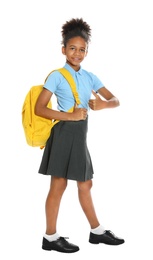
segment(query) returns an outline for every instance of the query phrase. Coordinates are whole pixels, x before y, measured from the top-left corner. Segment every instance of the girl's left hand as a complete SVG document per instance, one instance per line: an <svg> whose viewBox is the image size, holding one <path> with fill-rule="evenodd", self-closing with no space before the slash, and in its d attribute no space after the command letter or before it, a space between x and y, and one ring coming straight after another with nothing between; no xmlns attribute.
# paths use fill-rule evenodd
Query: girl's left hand
<svg viewBox="0 0 153 260"><path fill-rule="evenodd" d="M105 108L105 103L107 102L103 100L98 96L100 95L96 94L96 92L92 91L92 93L95 97L95 99L90 99L89 102L89 107L93 110L99 110Z"/></svg>

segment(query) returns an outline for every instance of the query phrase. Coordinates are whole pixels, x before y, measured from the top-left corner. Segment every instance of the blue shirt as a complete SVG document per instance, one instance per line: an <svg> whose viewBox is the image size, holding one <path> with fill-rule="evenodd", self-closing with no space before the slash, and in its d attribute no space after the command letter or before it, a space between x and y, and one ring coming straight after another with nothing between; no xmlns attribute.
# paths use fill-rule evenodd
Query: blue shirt
<svg viewBox="0 0 153 260"><path fill-rule="evenodd" d="M92 73L80 68L80 70L76 72L71 66L66 63L64 67L65 68L70 72L73 77L76 84L77 89L81 103L78 107L82 107L88 109L89 109L88 103L90 98L91 98L92 90L97 91L102 87L104 87L103 83L101 81L97 76ZM53 71L49 76L47 80L44 85L44 87L56 95L57 99L58 106L58 110L63 111L67 111L72 107L74 106L75 102L71 89L67 80L63 77L61 73L57 71Z"/></svg>

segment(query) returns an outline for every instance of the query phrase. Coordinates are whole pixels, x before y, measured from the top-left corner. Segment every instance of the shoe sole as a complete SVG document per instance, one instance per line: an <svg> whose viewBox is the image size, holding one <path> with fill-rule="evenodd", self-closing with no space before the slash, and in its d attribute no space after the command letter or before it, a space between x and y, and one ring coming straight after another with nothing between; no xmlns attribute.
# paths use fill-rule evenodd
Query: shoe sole
<svg viewBox="0 0 153 260"><path fill-rule="evenodd" d="M42 246L42 249L48 251L53 251L51 250L63 253L74 253L78 251L80 250L78 249L74 251L64 251L60 250L62 251L58 250L49 248Z"/></svg>
<svg viewBox="0 0 153 260"><path fill-rule="evenodd" d="M120 245L124 243L124 241L119 243L114 244L114 243L101 242L90 240L89 239L89 243L94 244L98 244L102 243L108 245Z"/></svg>

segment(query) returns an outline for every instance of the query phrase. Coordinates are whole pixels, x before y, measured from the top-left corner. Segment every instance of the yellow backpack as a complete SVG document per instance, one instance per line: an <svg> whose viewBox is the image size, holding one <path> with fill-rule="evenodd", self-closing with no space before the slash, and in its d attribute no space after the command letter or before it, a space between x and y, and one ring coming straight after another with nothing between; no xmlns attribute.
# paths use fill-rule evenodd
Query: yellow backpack
<svg viewBox="0 0 153 260"><path fill-rule="evenodd" d="M51 133L51 130L54 125L59 122L59 120L53 121L55 120L51 120L35 115L34 111L36 102L38 97L43 89L43 85L37 85L39 86L35 86L31 87L26 96L23 104L22 111L22 124L24 131L27 144L33 147L38 147L43 148L46 144L47 139L48 139ZM72 76L69 71L64 68L59 68L61 69L56 69L65 77L69 84L73 93L75 100L77 104L80 104L80 102L78 94L74 80ZM50 100L47 106L48 108L52 108L52 104ZM46 77L45 83L48 77L54 70ZM69 111L70 112L74 111L73 110L73 106Z"/></svg>

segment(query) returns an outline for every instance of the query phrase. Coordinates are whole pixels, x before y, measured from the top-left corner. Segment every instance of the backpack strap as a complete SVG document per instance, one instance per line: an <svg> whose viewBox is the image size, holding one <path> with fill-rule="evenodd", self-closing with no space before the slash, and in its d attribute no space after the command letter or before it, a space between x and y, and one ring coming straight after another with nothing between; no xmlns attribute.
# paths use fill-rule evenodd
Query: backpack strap
<svg viewBox="0 0 153 260"><path fill-rule="evenodd" d="M63 68L57 70L65 77L69 84L71 88L73 94L76 101L77 105L81 104L81 102L79 98L79 94L78 94L75 82L71 74L67 69Z"/></svg>
<svg viewBox="0 0 153 260"><path fill-rule="evenodd" d="M65 78L68 82L70 86L74 97L77 104L77 105L81 104L81 102L79 98L79 94L78 94L75 82L71 74L68 70L64 68L59 68L61 69L58 69L51 71L45 80L45 83L50 74L54 71L59 71Z"/></svg>

